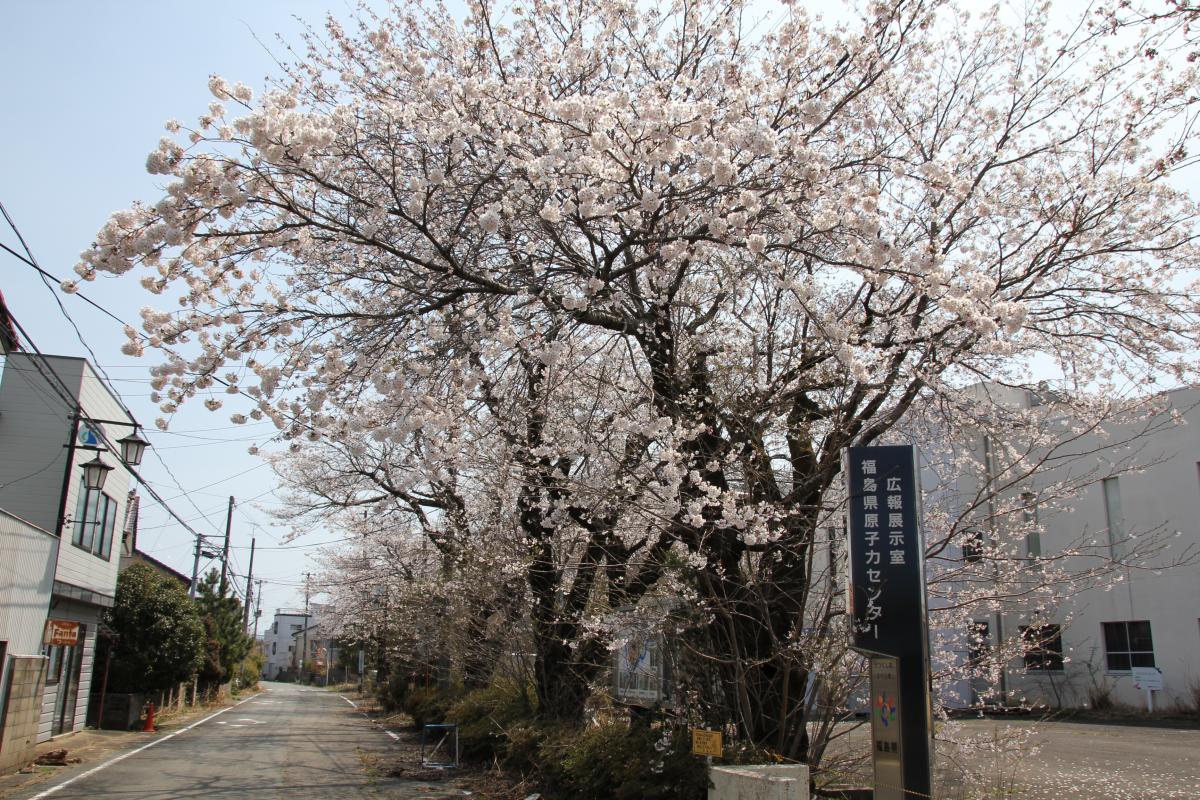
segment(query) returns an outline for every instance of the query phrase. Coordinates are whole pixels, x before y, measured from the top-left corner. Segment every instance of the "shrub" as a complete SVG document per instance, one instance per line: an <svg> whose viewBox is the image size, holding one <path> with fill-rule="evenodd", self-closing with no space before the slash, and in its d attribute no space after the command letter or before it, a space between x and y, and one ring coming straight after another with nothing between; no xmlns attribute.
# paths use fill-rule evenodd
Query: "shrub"
<svg viewBox="0 0 1200 800"><path fill-rule="evenodd" d="M531 720L534 714L534 705L529 688L507 680L489 687L468 692L449 709L447 720L459 725L459 742L462 756L468 759L490 759L506 756L509 745L509 731L520 722Z"/></svg>
<svg viewBox="0 0 1200 800"><path fill-rule="evenodd" d="M618 800L699 800L705 796L708 785L706 764L692 755L685 732L636 728L632 730L619 722L592 728L582 732L561 730L546 737L539 749L539 772L546 789L559 798L612 798Z"/></svg>
<svg viewBox="0 0 1200 800"><path fill-rule="evenodd" d="M386 681L377 685L376 690L377 698L385 710L393 712L404 708L410 689L410 682L406 674L399 672L393 672Z"/></svg>
<svg viewBox="0 0 1200 800"><path fill-rule="evenodd" d="M450 708L461 695L461 691L439 689L435 687L418 687L409 690L405 697L403 707L405 712L411 716L415 725L421 727L427 724L442 723L448 721Z"/></svg>

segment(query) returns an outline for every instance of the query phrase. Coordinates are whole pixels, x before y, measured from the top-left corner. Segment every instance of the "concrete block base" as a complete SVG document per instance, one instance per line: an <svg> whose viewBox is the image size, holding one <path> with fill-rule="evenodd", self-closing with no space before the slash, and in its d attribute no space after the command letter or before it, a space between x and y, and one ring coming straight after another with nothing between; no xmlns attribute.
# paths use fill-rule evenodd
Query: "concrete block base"
<svg viewBox="0 0 1200 800"><path fill-rule="evenodd" d="M809 800L809 773L807 765L743 765L709 768L710 787L707 800Z"/></svg>

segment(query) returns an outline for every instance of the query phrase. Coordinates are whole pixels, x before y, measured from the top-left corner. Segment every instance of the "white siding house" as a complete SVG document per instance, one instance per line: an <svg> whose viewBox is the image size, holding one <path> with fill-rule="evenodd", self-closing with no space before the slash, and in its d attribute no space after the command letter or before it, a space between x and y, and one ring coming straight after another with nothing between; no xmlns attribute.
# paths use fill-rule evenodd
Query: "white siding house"
<svg viewBox="0 0 1200 800"><path fill-rule="evenodd" d="M100 613L113 603L120 551L120 536L132 476L119 466L120 453L95 449L133 433L134 421L83 358L8 353L0 380L0 500L0 508L58 537L48 618L80 625L77 645L49 647L44 700L38 734L39 740L81 728L85 720ZM80 466L98 456L112 468L102 491L86 491ZM76 403L89 422L77 423L74 412Z"/></svg>

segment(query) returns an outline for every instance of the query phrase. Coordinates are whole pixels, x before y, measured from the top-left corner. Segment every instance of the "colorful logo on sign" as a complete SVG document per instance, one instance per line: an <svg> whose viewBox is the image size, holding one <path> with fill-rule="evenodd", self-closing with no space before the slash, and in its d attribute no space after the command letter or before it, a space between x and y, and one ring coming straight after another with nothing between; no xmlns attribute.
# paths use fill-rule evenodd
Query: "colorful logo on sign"
<svg viewBox="0 0 1200 800"><path fill-rule="evenodd" d="M886 728L896 719L896 705L893 699L889 699L888 693L882 693L876 699L876 707L880 720Z"/></svg>

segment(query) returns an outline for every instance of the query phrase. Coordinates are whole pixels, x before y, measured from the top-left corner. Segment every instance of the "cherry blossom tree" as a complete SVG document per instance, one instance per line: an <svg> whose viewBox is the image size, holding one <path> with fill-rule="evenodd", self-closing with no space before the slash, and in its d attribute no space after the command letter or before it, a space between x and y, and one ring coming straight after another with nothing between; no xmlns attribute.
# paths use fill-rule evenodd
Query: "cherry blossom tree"
<svg viewBox="0 0 1200 800"><path fill-rule="evenodd" d="M1192 63L1151 56L1177 29L1153 23L1053 31L1042 6L1013 21L997 8L975 17L946 3L902 0L864 4L851 24L820 23L792 2L763 22L743 2L538 1L525 6L476 2L462 21L438 7L400 2L386 17L364 12L355 31L330 21L263 96L213 76L214 102L192 127L175 122L146 165L168 180L162 200L116 213L77 267L82 279L137 271L144 287L177 307L145 310L126 350L160 349L152 377L165 413L196 398L215 410L232 397L313 458L334 461L297 482L312 491L337 474L354 480L313 497L343 507L382 502L403 510L438 548L492 541L484 532L505 525L528 604L543 711L576 718L605 651L598 613L658 590L681 594L702 623L716 713L753 741L793 758L812 758L810 674L826 670L841 613L818 566L838 510L840 450L893 437L902 420L926 408L946 409L953 426L1014 416L984 414L966 387L980 381L1028 385L1031 366L1047 364L1082 397L1119 397L1152 381L1192 381L1196 338L1195 205L1170 179L1187 162L1196 75ZM949 516L931 538L931 556L971 534ZM1073 411L1086 421L1115 411L1089 398Z"/></svg>

